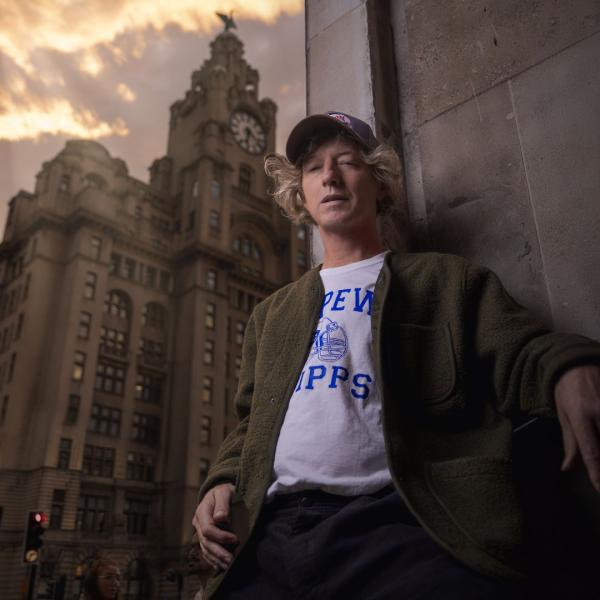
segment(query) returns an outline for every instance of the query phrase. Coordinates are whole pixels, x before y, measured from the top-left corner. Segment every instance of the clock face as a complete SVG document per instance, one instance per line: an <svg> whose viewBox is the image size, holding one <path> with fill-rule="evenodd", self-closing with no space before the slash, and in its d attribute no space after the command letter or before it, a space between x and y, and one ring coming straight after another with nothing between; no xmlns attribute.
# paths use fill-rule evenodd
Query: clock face
<svg viewBox="0 0 600 600"><path fill-rule="evenodd" d="M236 142L245 150L252 154L258 154L264 151L266 146L266 134L262 126L255 117L245 112L237 111L230 116L230 129Z"/></svg>

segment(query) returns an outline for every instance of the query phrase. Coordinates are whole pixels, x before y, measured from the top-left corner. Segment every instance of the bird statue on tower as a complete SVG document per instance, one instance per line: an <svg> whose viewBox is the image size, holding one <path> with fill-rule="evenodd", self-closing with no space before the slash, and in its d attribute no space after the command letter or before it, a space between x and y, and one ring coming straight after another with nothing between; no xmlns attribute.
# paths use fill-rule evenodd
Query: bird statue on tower
<svg viewBox="0 0 600 600"><path fill-rule="evenodd" d="M233 28L237 28L233 18L233 11L232 9L229 16L225 14L217 12L216 13L217 16L223 21L225 29L223 30L226 32L231 29Z"/></svg>

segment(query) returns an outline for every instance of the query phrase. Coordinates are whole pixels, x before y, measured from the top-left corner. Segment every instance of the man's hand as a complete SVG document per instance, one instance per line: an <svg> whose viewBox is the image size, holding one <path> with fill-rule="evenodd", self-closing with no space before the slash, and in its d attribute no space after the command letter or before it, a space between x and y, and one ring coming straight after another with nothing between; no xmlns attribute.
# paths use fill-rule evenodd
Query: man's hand
<svg viewBox="0 0 600 600"><path fill-rule="evenodd" d="M232 532L225 530L228 525L231 497L235 489L232 484L227 483L218 485L208 491L198 506L192 521L197 532L203 557L214 568L223 570L227 569L233 558L233 554L224 547L238 545L238 539Z"/></svg>
<svg viewBox="0 0 600 600"><path fill-rule="evenodd" d="M586 365L572 368L565 372L558 381L555 388L555 402L559 420L562 429L565 457L561 468L564 472L575 467L581 457L594 487L600 494L600 366Z"/></svg>

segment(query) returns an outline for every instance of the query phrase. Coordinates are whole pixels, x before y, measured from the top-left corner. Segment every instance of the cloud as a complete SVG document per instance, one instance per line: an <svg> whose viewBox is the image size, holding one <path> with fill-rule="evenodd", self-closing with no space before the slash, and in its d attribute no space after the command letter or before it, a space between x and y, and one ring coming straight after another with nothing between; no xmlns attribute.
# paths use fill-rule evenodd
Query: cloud
<svg viewBox="0 0 600 600"><path fill-rule="evenodd" d="M31 0L4 6L0 16L0 48L31 76L36 72L32 56L39 50L55 50L69 54L81 53L83 57L80 67L91 74L98 73L103 63L93 51L99 45L118 48L114 53L123 60L130 54L134 57L139 56L143 48L143 37L137 37L137 44L129 48L119 48L117 39L123 34L143 31L150 28L160 32L171 26L178 26L181 30L207 33L221 25L215 11L225 12L234 11L234 18L253 19L271 24L282 14L295 15L302 12L304 3L300 0L195 0L66 0L59 3L54 0Z"/></svg>
<svg viewBox="0 0 600 600"><path fill-rule="evenodd" d="M136 94L124 83L119 83L116 88L118 95L127 102L133 102L136 98Z"/></svg>
<svg viewBox="0 0 600 600"><path fill-rule="evenodd" d="M129 132L125 122L121 119L117 119L110 123L101 120L94 111L87 109L77 109L65 98L37 98L27 92L27 87L23 79L15 79L7 86L10 91L0 90L0 140L16 141L29 139L36 141L45 135L63 135L96 139L111 136L126 136ZM19 94L19 99L15 100L11 92Z"/></svg>

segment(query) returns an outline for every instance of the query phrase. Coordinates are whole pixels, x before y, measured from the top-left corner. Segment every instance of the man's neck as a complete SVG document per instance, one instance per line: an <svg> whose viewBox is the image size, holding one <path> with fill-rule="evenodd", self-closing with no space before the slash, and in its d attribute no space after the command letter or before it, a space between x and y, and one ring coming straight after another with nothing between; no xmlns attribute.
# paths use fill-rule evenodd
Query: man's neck
<svg viewBox="0 0 600 600"><path fill-rule="evenodd" d="M341 237L325 236L321 235L324 247L324 258L322 268L330 268L342 266L370 258L385 251L385 248L377 236L363 239L357 239Z"/></svg>

